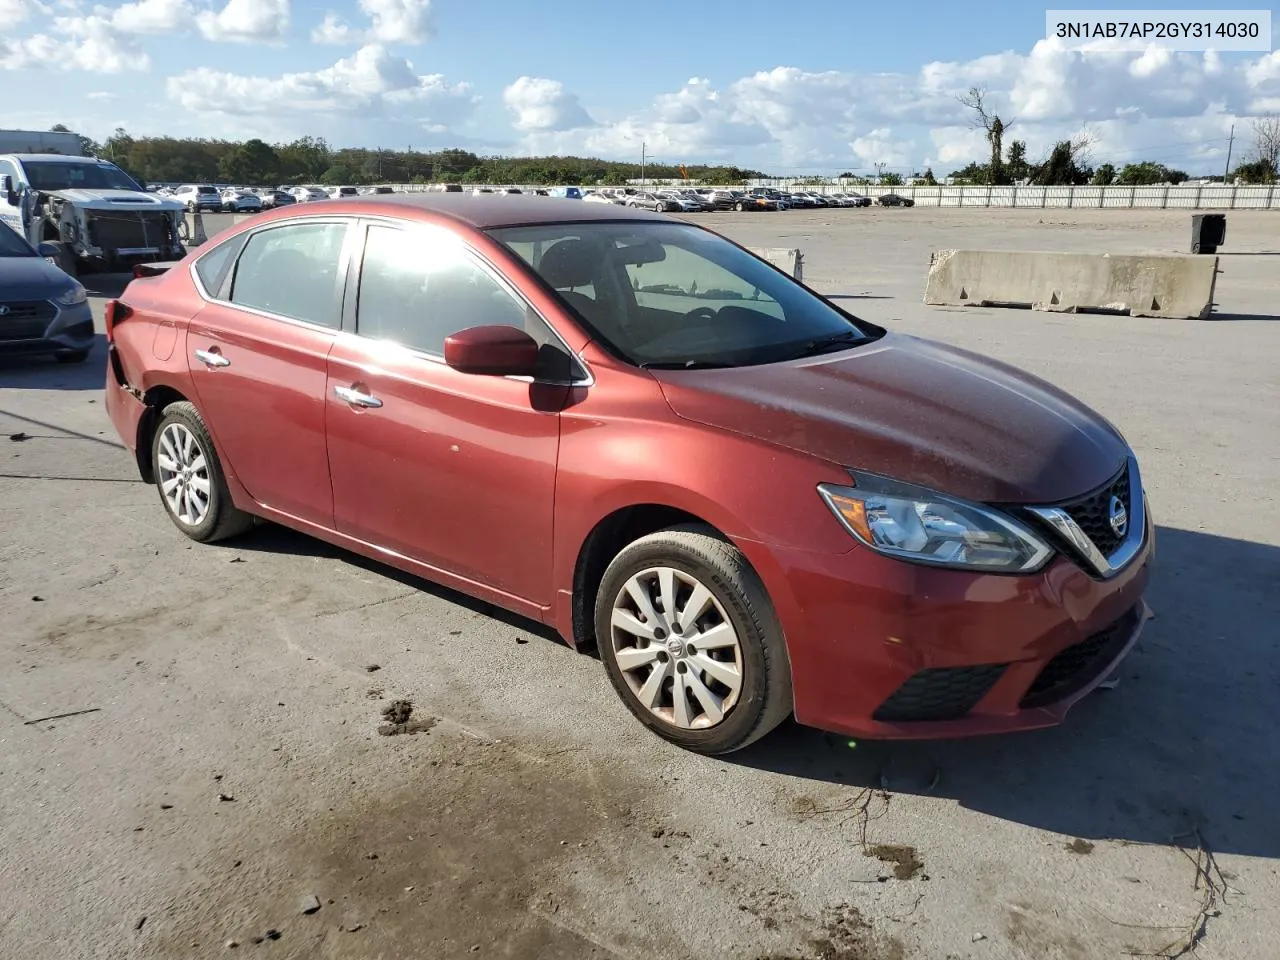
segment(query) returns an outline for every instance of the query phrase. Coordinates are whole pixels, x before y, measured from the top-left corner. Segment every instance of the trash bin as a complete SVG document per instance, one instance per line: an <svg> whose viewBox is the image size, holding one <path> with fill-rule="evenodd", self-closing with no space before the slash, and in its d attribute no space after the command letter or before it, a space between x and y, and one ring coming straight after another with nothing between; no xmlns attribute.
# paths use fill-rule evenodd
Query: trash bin
<svg viewBox="0 0 1280 960"><path fill-rule="evenodd" d="M1196 254L1214 254L1225 239L1226 221L1226 214L1197 214L1192 216L1192 232L1191 253Z"/></svg>

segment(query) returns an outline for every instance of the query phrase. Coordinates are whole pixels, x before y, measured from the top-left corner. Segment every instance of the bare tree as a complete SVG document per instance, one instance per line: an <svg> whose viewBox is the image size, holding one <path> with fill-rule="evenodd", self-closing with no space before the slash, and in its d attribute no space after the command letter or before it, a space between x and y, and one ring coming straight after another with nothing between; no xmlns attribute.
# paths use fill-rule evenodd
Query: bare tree
<svg viewBox="0 0 1280 960"><path fill-rule="evenodd" d="M971 125L984 131L991 148L991 158L989 166L989 182L1000 183L1005 179L1003 172L1003 136L1013 125L1013 121L1004 121L1001 117L990 110L987 101L987 92L984 87L974 86L967 93L957 98L962 105L972 111L974 115L971 121Z"/></svg>
<svg viewBox="0 0 1280 960"><path fill-rule="evenodd" d="M1091 165L1093 158L1093 148L1097 145L1098 137L1086 124L1070 142L1073 159L1079 167L1087 167Z"/></svg>
<svg viewBox="0 0 1280 960"><path fill-rule="evenodd" d="M1268 163L1273 173L1277 172L1277 165L1280 161L1280 115L1272 114L1263 117L1255 118L1253 124L1254 147L1257 159Z"/></svg>

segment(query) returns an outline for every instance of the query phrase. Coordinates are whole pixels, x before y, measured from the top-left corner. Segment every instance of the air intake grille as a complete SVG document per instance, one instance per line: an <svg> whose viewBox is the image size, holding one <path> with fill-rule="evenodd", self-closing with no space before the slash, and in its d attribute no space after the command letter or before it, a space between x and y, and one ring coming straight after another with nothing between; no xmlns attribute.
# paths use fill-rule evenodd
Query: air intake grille
<svg viewBox="0 0 1280 960"><path fill-rule="evenodd" d="M0 301L0 341L12 341L42 339L49 324L56 317L56 309L50 301Z"/></svg>
<svg viewBox="0 0 1280 960"><path fill-rule="evenodd" d="M996 664L949 668L927 668L916 673L898 688L874 713L873 720L889 722L930 721L952 720L964 716L983 698L1004 672L1007 664Z"/></svg>
<svg viewBox="0 0 1280 960"><path fill-rule="evenodd" d="M1133 632L1139 613L1136 606L1108 628L1062 651L1047 664L1022 699L1020 707L1031 708L1049 705L1077 691L1096 677L1124 647Z"/></svg>

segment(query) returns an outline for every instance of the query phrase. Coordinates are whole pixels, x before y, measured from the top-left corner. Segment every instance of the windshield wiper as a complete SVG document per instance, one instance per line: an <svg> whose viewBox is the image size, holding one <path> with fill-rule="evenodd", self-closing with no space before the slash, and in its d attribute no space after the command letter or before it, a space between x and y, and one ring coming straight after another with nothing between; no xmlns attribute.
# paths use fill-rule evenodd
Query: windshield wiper
<svg viewBox="0 0 1280 960"><path fill-rule="evenodd" d="M841 348L848 345L866 340L866 336L857 330L848 330L840 333L818 338L805 342L793 353L779 359L786 360L792 360L817 355L833 348Z"/></svg>
<svg viewBox="0 0 1280 960"><path fill-rule="evenodd" d="M685 361L656 361L640 363L639 368L644 369L670 370L697 369L719 369L731 367L732 364L711 361L695 360Z"/></svg>

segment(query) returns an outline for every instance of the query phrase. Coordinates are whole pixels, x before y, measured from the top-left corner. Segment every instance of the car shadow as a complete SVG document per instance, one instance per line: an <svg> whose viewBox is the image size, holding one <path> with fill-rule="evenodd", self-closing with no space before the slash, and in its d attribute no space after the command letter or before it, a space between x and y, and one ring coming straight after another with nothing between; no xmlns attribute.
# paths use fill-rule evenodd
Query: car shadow
<svg viewBox="0 0 1280 960"><path fill-rule="evenodd" d="M103 390L106 376L106 339L99 333L95 338L88 359L78 363L60 363L50 355L0 354L0 384L7 388L42 390Z"/></svg>
<svg viewBox="0 0 1280 960"><path fill-rule="evenodd" d="M1274 314L1221 313L1213 312L1208 319L1213 322L1238 322L1257 321L1270 322L1280 320L1280 315Z"/></svg>
<svg viewBox="0 0 1280 960"><path fill-rule="evenodd" d="M565 641L553 628L452 589L336 546L324 541L268 521L264 521L245 534L228 540L216 542L210 546L236 552L256 552L338 560L493 619L513 628L564 645Z"/></svg>
<svg viewBox="0 0 1280 960"><path fill-rule="evenodd" d="M1280 704L1280 648L1276 625L1280 620L1280 547L1165 527L1157 533L1157 559L1147 597L1155 613L1139 643L1121 667L1119 688L1086 696L1058 728L1022 734L951 741L857 742L790 723L748 749L721 759L805 780L948 798L969 809L1071 837L1163 844L1195 825L1214 851L1270 858L1280 857L1280 820L1275 813L1275 797L1280 795L1280 765L1275 762L1276 707Z"/></svg>
<svg viewBox="0 0 1280 960"><path fill-rule="evenodd" d="M131 273L90 273L78 274L77 279L84 286L91 297L98 297L106 299L113 299L119 297L133 277Z"/></svg>

